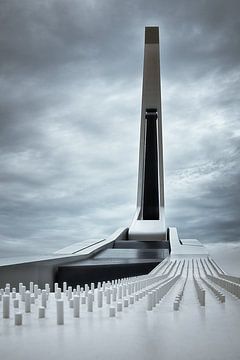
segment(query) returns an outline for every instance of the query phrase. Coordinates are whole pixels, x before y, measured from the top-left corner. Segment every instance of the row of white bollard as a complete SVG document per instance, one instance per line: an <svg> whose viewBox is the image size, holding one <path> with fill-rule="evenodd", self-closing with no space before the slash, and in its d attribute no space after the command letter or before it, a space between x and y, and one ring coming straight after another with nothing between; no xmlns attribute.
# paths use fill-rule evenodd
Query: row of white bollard
<svg viewBox="0 0 240 360"><path fill-rule="evenodd" d="M102 308L104 303L109 306L109 316L112 317L116 316L116 311L121 312L123 308L133 304L143 298L146 294L149 287L156 286L163 279L162 275L153 275L149 274L136 277L122 279L118 279L101 283L99 282L96 289L94 283L87 284L83 287L78 286L74 289L65 282L63 284L63 293L57 282L54 285L54 290L56 302L57 324L64 324L64 300L62 294L66 295L70 307L73 308L73 317L80 317L80 304L87 304L87 312L92 312L95 299L95 295L98 308ZM44 318L45 316L50 290L50 285L45 283L45 288L41 290L36 283L30 282L28 289L23 283L19 283L19 299L15 288L11 291L10 284L6 284L5 289L0 289L0 298L3 302L3 318L9 318L10 310L10 296L12 296L13 302L13 308L17 310L20 306L19 301L24 302L24 308L26 313L30 313L32 304L38 300L38 318ZM167 283L162 286L161 289L156 289L152 291L153 297L152 305L155 306L157 302L167 292L172 281L176 281L177 277L166 281ZM19 311L14 314L16 326L22 324L22 313ZM175 261L167 267L167 275L171 272L178 262Z"/></svg>
<svg viewBox="0 0 240 360"><path fill-rule="evenodd" d="M225 295L217 289L211 284L203 278L200 279L205 283L206 287L207 286L211 289L214 294L220 301L220 302L225 303Z"/></svg>
<svg viewBox="0 0 240 360"><path fill-rule="evenodd" d="M205 306L205 291L202 287L199 282L196 278L194 274L193 276L193 279L195 287L197 294L198 299L201 306Z"/></svg>
<svg viewBox="0 0 240 360"><path fill-rule="evenodd" d="M147 291L147 310L151 311L162 299L174 285L180 277L180 275L176 275L176 276L170 279L170 280L150 291Z"/></svg>
<svg viewBox="0 0 240 360"><path fill-rule="evenodd" d="M173 309L174 311L178 311L180 306L181 301L183 297L184 292L188 278L189 270L189 262L188 260L187 268L186 277L182 287L180 289L176 297L175 298L173 305ZM185 264L185 260L184 259L183 265L181 269L180 275L182 275Z"/></svg>
<svg viewBox="0 0 240 360"><path fill-rule="evenodd" d="M218 266L214 261L213 259L208 258L208 261L214 269L217 274L217 276L225 280L238 284L240 284L240 277L229 275L225 274Z"/></svg>
<svg viewBox="0 0 240 360"><path fill-rule="evenodd" d="M214 276L208 275L208 279L214 282L215 283L219 286L223 288L237 297L240 298L240 285L230 281L220 278L218 278Z"/></svg>

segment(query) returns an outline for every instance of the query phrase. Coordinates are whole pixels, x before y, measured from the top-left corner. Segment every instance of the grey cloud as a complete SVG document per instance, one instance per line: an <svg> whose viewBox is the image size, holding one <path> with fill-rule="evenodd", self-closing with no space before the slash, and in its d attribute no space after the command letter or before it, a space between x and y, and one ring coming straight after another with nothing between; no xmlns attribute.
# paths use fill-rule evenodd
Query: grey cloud
<svg viewBox="0 0 240 360"><path fill-rule="evenodd" d="M141 97L141 82L143 58L143 37L145 25L160 25L161 45L166 184L167 224L178 226L182 237L196 237L205 242L238 241L239 227L239 173L238 165L239 143L239 31L239 5L237 1L148 1L61 1L1 0L0 31L0 80L1 84L0 97L0 168L0 236L2 253L44 252L53 250L85 238L107 236L119 226L128 226L135 210L138 157L138 143Z"/></svg>

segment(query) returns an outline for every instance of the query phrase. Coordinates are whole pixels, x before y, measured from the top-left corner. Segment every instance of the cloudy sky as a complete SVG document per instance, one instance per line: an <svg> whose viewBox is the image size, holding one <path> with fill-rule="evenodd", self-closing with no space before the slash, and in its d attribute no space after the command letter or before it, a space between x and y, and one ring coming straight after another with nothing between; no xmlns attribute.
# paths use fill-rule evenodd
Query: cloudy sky
<svg viewBox="0 0 240 360"><path fill-rule="evenodd" d="M166 218L168 226L177 226L181 237L197 238L206 245L227 242L237 248L240 240L240 169L239 165L240 135L239 119L240 77L240 32L239 1L213 0L209 1L177 0L120 1L114 0L0 0L0 223L0 255L50 252L77 241L105 237L121 226L128 226L135 212L143 56L144 25L160 25L161 41L161 61L166 197Z"/></svg>

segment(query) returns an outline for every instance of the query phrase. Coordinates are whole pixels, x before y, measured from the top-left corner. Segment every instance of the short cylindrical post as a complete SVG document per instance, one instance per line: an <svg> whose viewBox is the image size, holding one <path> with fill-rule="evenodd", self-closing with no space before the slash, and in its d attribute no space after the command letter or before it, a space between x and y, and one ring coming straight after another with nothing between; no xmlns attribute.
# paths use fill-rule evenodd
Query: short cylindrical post
<svg viewBox="0 0 240 360"><path fill-rule="evenodd" d="M79 317L80 307L80 297L78 295L74 295L73 300L74 316L75 317Z"/></svg>
<svg viewBox="0 0 240 360"><path fill-rule="evenodd" d="M117 311L120 312L122 311L122 302L117 302Z"/></svg>
<svg viewBox="0 0 240 360"><path fill-rule="evenodd" d="M88 308L88 312L92 312L93 310L93 296L90 290L88 293L87 302Z"/></svg>
<svg viewBox="0 0 240 360"><path fill-rule="evenodd" d="M9 318L10 310L10 296L5 294L5 295L2 296L3 302L3 318L5 319Z"/></svg>
<svg viewBox="0 0 240 360"><path fill-rule="evenodd" d="M54 283L54 291L56 294L58 287L58 283Z"/></svg>
<svg viewBox="0 0 240 360"><path fill-rule="evenodd" d="M45 284L45 289L47 293L48 295L50 291L50 287L48 283Z"/></svg>
<svg viewBox="0 0 240 360"><path fill-rule="evenodd" d="M25 312L27 313L31 312L31 301L30 297L31 295L30 291L26 291L25 294Z"/></svg>
<svg viewBox="0 0 240 360"><path fill-rule="evenodd" d="M114 301L114 303L117 299L117 289L115 285L113 288L112 297L112 301Z"/></svg>
<svg viewBox="0 0 240 360"><path fill-rule="evenodd" d="M26 286L23 285L21 288L21 301L25 301L25 298Z"/></svg>
<svg viewBox="0 0 240 360"><path fill-rule="evenodd" d="M72 286L69 286L68 289L68 300L72 299Z"/></svg>
<svg viewBox="0 0 240 360"><path fill-rule="evenodd" d="M14 317L16 327L17 326L23 325L22 324L22 313L20 312L16 313L15 313Z"/></svg>
<svg viewBox="0 0 240 360"><path fill-rule="evenodd" d="M13 307L15 308L19 308L19 299L14 299L13 302Z"/></svg>
<svg viewBox="0 0 240 360"><path fill-rule="evenodd" d="M103 304L103 291L102 290L98 290L98 298L97 296L98 302L98 307L101 308L102 308Z"/></svg>
<svg viewBox="0 0 240 360"><path fill-rule="evenodd" d="M20 296L22 293L22 289L23 283L19 283L19 292Z"/></svg>
<svg viewBox="0 0 240 360"><path fill-rule="evenodd" d="M110 288L107 288L106 291L106 302L107 304L111 304L111 293Z"/></svg>
<svg viewBox="0 0 240 360"><path fill-rule="evenodd" d="M56 299L61 299L61 288L58 288L55 295Z"/></svg>
<svg viewBox="0 0 240 360"><path fill-rule="evenodd" d="M38 297L38 285L36 284L34 284L34 294L36 300Z"/></svg>
<svg viewBox="0 0 240 360"><path fill-rule="evenodd" d="M179 309L179 302L178 301L174 301L173 306L174 311L178 311Z"/></svg>
<svg viewBox="0 0 240 360"><path fill-rule="evenodd" d="M64 303L62 299L58 299L57 301L56 299L57 315L57 324L59 325L63 325L64 323Z"/></svg>
<svg viewBox="0 0 240 360"><path fill-rule="evenodd" d="M69 308L73 308L73 299L72 297L69 301Z"/></svg>
<svg viewBox="0 0 240 360"><path fill-rule="evenodd" d="M115 317L116 315L116 310L114 306L110 306L109 311L109 316L111 317Z"/></svg>
<svg viewBox="0 0 240 360"><path fill-rule="evenodd" d="M40 306L38 309L38 317L41 318L45 318L45 307L44 306Z"/></svg>
<svg viewBox="0 0 240 360"><path fill-rule="evenodd" d="M119 285L118 290L118 298L121 299L122 299L122 285Z"/></svg>
<svg viewBox="0 0 240 360"><path fill-rule="evenodd" d="M147 310L151 311L152 310L153 302L153 293L151 292L150 291L147 295Z"/></svg>
<svg viewBox="0 0 240 360"><path fill-rule="evenodd" d="M63 282L63 293L65 293L67 289L67 282Z"/></svg>
<svg viewBox="0 0 240 360"><path fill-rule="evenodd" d="M43 290L42 290L41 305L46 308L47 306L47 293L45 289Z"/></svg>
<svg viewBox="0 0 240 360"><path fill-rule="evenodd" d="M32 281L31 281L29 285L29 289L30 293L34 293L33 292L34 285Z"/></svg>

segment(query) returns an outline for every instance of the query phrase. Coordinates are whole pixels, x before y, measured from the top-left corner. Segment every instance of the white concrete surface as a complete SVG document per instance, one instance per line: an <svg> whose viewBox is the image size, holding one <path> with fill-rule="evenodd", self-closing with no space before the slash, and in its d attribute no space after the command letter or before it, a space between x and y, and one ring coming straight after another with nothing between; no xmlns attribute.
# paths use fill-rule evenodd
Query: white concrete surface
<svg viewBox="0 0 240 360"><path fill-rule="evenodd" d="M74 317L74 309L69 307L67 294L61 293L64 309L64 321L58 321L62 313L57 315L57 310L55 294L50 292L46 308L41 308L41 298L40 294L31 307L31 313L25 313L25 303L17 292L16 296L20 301L19 309L13 308L13 300L10 292L10 317L3 320L3 304L0 300L0 353L2 359L58 359L81 358L85 360L92 359L104 360L109 359L163 359L188 359L235 360L239 359L240 348L239 339L240 309L240 300L228 292L221 289L226 298L226 303L222 303L210 288L206 286L199 276L199 271L202 278L206 279L199 257L193 256L193 261L189 258L174 261L169 257L164 263L159 265L152 274L135 278L136 284L126 286L126 296L122 299L117 297L116 301L112 301L108 305L106 295L103 296L103 307L98 307L97 289L94 290L95 294L92 309L89 313L88 303L83 304L80 300L80 308L79 317ZM206 291L205 306L201 306L197 297L197 292L193 282L193 271L198 281ZM150 291L152 286L161 290L174 276L180 276L172 286L167 294L159 300L157 290ZM174 312L173 305L185 282L185 286L178 310ZM22 325L15 326L15 313L22 313ZM138 287L138 281L148 279L149 283L145 290ZM152 310L148 310L147 293L155 294L155 299L151 294ZM218 275L208 259L204 256L203 265L207 262L214 275ZM45 317L39 319L39 309L45 309ZM135 293L135 299L140 298L137 302L128 301ZM105 294L108 288L109 284L105 284ZM123 287L116 282L114 286ZM209 273L208 266L204 270ZM81 298L86 295L81 293ZM187 266L189 269L187 278ZM217 289L219 287L212 283Z"/></svg>

